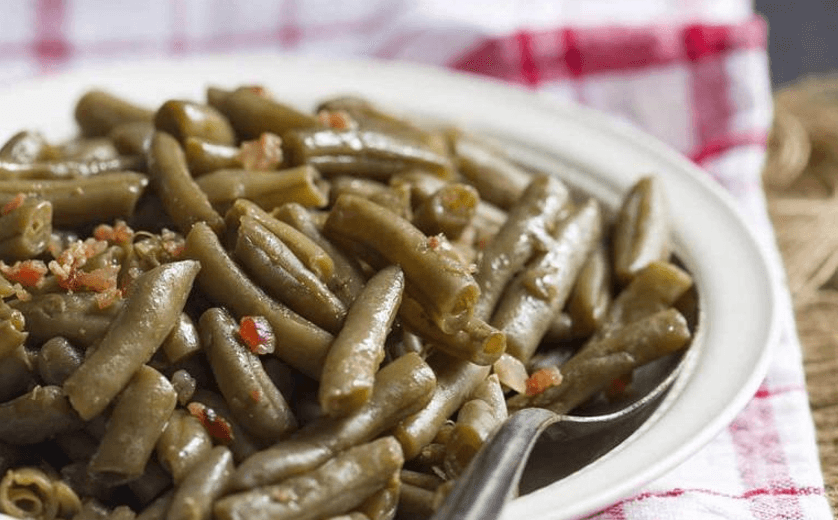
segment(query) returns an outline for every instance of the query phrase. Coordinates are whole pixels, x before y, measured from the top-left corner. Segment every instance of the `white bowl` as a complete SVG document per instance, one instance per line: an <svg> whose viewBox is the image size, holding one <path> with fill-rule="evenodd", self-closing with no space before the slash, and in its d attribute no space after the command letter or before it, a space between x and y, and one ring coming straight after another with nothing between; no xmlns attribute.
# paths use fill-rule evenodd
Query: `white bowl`
<svg viewBox="0 0 838 520"><path fill-rule="evenodd" d="M155 105L170 97L202 99L206 85L232 86L244 83L265 83L279 99L309 109L320 99L340 93L358 93L404 112L446 120L520 144L513 147L521 160L559 174L612 206L639 176L654 172L663 182L671 209L678 255L693 274L700 294L702 331L691 346L692 364L659 409L642 428L605 457L562 480L510 502L503 512L502 518L574 518L604 508L682 462L726 426L754 394L767 369L770 347L778 338L777 295L770 277L770 264L727 193L692 163L651 137L593 110L555 102L518 88L472 76L412 65L361 61L335 61L272 55L243 55L168 61L141 62L112 68L82 70L20 84L0 93L0 140L23 128L36 129L55 139L73 133L72 110L75 101L88 87L101 87L137 101Z"/></svg>

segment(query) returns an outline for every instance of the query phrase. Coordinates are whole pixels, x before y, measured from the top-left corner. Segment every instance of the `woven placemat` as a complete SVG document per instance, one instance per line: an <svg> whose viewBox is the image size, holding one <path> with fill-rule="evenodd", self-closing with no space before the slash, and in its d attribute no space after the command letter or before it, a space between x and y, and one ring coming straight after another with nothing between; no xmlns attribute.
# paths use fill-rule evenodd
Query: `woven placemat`
<svg viewBox="0 0 838 520"><path fill-rule="evenodd" d="M770 214L788 275L802 348L808 389L828 498L834 512L838 510L838 326L838 237L838 76L809 78L776 92L774 121L769 139L768 154L763 175Z"/></svg>

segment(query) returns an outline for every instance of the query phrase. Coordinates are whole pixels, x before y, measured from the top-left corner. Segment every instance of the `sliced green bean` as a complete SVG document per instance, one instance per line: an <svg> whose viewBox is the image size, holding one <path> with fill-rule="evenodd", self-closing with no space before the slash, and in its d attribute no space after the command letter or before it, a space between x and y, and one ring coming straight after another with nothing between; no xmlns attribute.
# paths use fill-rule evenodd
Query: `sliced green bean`
<svg viewBox="0 0 838 520"><path fill-rule="evenodd" d="M264 209L270 210L286 203L298 203L306 207L325 207L328 202L328 198L319 184L320 174L316 169L310 166L300 166L286 170L268 171L252 171L240 169L224 169L205 174L197 179L197 184L206 194L209 201L223 212L227 210L236 199L243 198L249 199Z"/></svg>
<svg viewBox="0 0 838 520"><path fill-rule="evenodd" d="M670 254L670 233L668 217L668 210L662 185L656 177L646 177L639 180L625 197L615 224L613 236L613 264L615 274L619 282L625 285L644 267L654 261L667 261Z"/></svg>
<svg viewBox="0 0 838 520"><path fill-rule="evenodd" d="M4 442L18 445L28 445L35 444L64 433L80 429L83 425L78 415L72 407L61 387L53 386L37 386L29 392L10 401L0 404L0 442Z"/></svg>
<svg viewBox="0 0 838 520"><path fill-rule="evenodd" d="M390 478L383 488L371 495L358 506L358 511L371 520L391 520L395 517L398 506L401 486L401 482L399 478L399 472L395 472Z"/></svg>
<svg viewBox="0 0 838 520"><path fill-rule="evenodd" d="M477 267L475 278L480 288L480 297L475 307L475 316L488 321L507 284L512 278L530 259L541 237L549 235L554 223L568 200L569 195L567 190L559 180L553 177L543 175L534 177L515 205L511 208L507 219L494 238L486 245Z"/></svg>
<svg viewBox="0 0 838 520"><path fill-rule="evenodd" d="M53 480L41 470L33 467L25 467L8 471L0 482L0 511L18 518L36 518L40 520L52 520L56 518L59 512L59 503ZM77 497L78 504L80 509L81 504Z"/></svg>
<svg viewBox="0 0 838 520"><path fill-rule="evenodd" d="M0 149L0 161L8 161L23 164L30 164L36 162L47 160L56 159L58 154L54 147L52 147L41 133L37 132L24 130L12 136Z"/></svg>
<svg viewBox="0 0 838 520"><path fill-rule="evenodd" d="M414 218L414 224L427 235L435 235L441 233L451 239L458 239L463 231L471 222L474 217L480 199L476 190L469 185L458 183L451 183L441 188L417 208Z"/></svg>
<svg viewBox="0 0 838 520"><path fill-rule="evenodd" d="M338 176L330 180L330 188L329 197L332 205L341 194L353 194L370 200L409 220L413 219L410 197L410 190L405 186L398 186L394 187L369 179L346 176Z"/></svg>
<svg viewBox="0 0 838 520"><path fill-rule="evenodd" d="M92 90L83 95L77 103L75 110L75 118L83 134L90 137L99 136L106 136L116 126L124 123L136 121L152 121L153 112L110 94L102 91Z"/></svg>
<svg viewBox="0 0 838 520"><path fill-rule="evenodd" d="M221 308L211 308L202 315L199 322L202 343L219 388L234 415L249 432L260 439L276 441L297 427L297 423L285 399L267 375L258 357L237 339L238 324Z"/></svg>
<svg viewBox="0 0 838 520"><path fill-rule="evenodd" d="M289 130L314 127L318 125L316 118L310 115L302 113L290 107L258 94L249 89L242 88L222 96L213 96L216 102L210 101L226 116L241 139L255 139L265 132L270 132L283 137Z"/></svg>
<svg viewBox="0 0 838 520"><path fill-rule="evenodd" d="M0 216L0 258L7 260L23 260L33 258L41 254L46 249L52 233L52 206L50 202L31 197L26 197L21 204L4 215Z"/></svg>
<svg viewBox="0 0 838 520"><path fill-rule="evenodd" d="M380 271L370 279L347 313L343 327L337 335L326 357L319 387L319 402L326 414L333 416L344 416L361 407L371 396L375 380L375 375L384 356L384 342L389 333L401 301L404 288L404 274L398 266L390 266Z"/></svg>
<svg viewBox="0 0 838 520"><path fill-rule="evenodd" d="M183 145L188 137L197 137L213 143L230 146L235 144L236 136L228 120L216 109L208 105L182 100L169 100L162 104L155 114L154 119L155 127L159 130L171 134Z"/></svg>
<svg viewBox="0 0 838 520"><path fill-rule="evenodd" d="M601 229L601 215L598 203L592 199L562 224L548 250L535 256L507 287L491 320L491 324L504 332L507 337L507 351L525 363L532 356L555 316L564 305L572 289L577 276L585 261L600 239Z"/></svg>
<svg viewBox="0 0 838 520"><path fill-rule="evenodd" d="M398 442L393 437L385 437L366 444L351 448L328 461L320 467L305 474L290 478L282 483L250 491L229 495L216 502L214 511L219 520L299 519L315 519L353 510L372 494L386 485L392 475L400 470L404 460L403 454ZM342 500L334 500L337 495Z"/></svg>
<svg viewBox="0 0 838 520"><path fill-rule="evenodd" d="M77 349L66 339L57 335L42 345L37 354L37 369L41 378L46 384L61 386L66 380L81 364L83 360L83 354Z"/></svg>
<svg viewBox="0 0 838 520"><path fill-rule="evenodd" d="M158 461L171 475L176 485L180 483L186 475L210 453L213 445L212 440L204 427L198 419L181 409L175 409L156 443L155 449Z"/></svg>
<svg viewBox="0 0 838 520"><path fill-rule="evenodd" d="M570 328L573 336L578 337L587 337L594 333L604 321L611 301L611 274L606 249L602 243L591 253L579 274L567 303L568 318L572 324Z"/></svg>
<svg viewBox="0 0 838 520"><path fill-rule="evenodd" d="M243 167L239 148L229 145L220 144L195 137L187 137L183 144L187 162L191 173L195 177L221 169L234 169Z"/></svg>
<svg viewBox="0 0 838 520"><path fill-rule="evenodd" d="M78 347L85 349L98 342L105 334L115 317L124 305L124 300L120 300L105 308L99 308L94 293L84 292L71 294L62 292L37 294L27 301L15 300L10 302L11 306L23 314L31 340L36 344L41 344L56 336L62 336Z"/></svg>
<svg viewBox="0 0 838 520"><path fill-rule="evenodd" d="M522 195L530 181L531 175L510 161L503 152L472 136L461 133L454 138L454 151L459 171L473 184L479 193L481 198L503 209L510 209Z"/></svg>
<svg viewBox="0 0 838 520"><path fill-rule="evenodd" d="M161 346L161 348L170 364L174 364L178 363L190 357L201 350L201 345L198 332L194 323L187 313L181 313L175 325L169 334L164 340Z"/></svg>
<svg viewBox="0 0 838 520"><path fill-rule="evenodd" d="M138 200L148 183L148 178L140 173L127 172L109 172L89 177L75 179L23 180L0 180L0 205L5 205L20 193L30 196L38 197L52 204L54 226L71 227L89 223L98 223L131 216Z"/></svg>
<svg viewBox="0 0 838 520"><path fill-rule="evenodd" d="M343 324L347 308L314 273L307 269L287 245L257 220L245 215L240 221L234 255L257 283L269 294L285 304L291 309L316 325L332 333L338 332Z"/></svg>
<svg viewBox="0 0 838 520"><path fill-rule="evenodd" d="M143 365L138 369L117 399L99 447L89 463L90 471L118 481L130 481L142 475L157 442L174 410L177 398L174 389L167 378L149 366Z"/></svg>
<svg viewBox="0 0 838 520"><path fill-rule="evenodd" d="M109 138L120 153L126 155L137 155L145 157L152 137L155 131L154 123L150 121L137 121L120 124L112 128L109 134Z"/></svg>
<svg viewBox="0 0 838 520"><path fill-rule="evenodd" d="M157 131L151 139L147 160L150 174L156 185L156 190L162 201L167 213L183 233L187 233L195 222L205 222L217 233L222 233L224 229L224 220L215 210L204 192L190 175L184 152L176 140L170 135Z"/></svg>
<svg viewBox="0 0 838 520"><path fill-rule="evenodd" d="M25 330L25 319L22 313L18 310L12 308L4 301L0 300L0 358L6 357L22 346L28 337L28 333Z"/></svg>
<svg viewBox="0 0 838 520"><path fill-rule="evenodd" d="M326 222L325 231L352 240L381 254L390 263L400 265L404 271L408 291L420 300L429 315L443 331L451 332L466 323L473 313L480 291L467 266L434 247L435 241L427 237L409 222L384 208L357 196L345 195L339 198L333 207Z"/></svg>
<svg viewBox="0 0 838 520"><path fill-rule="evenodd" d="M166 517L167 520L209 520L212 514L213 503L224 492L234 470L232 454L228 448L221 446L216 446L186 476L176 490Z"/></svg>
<svg viewBox="0 0 838 520"><path fill-rule="evenodd" d="M227 254L217 237L205 223L196 223L186 238L185 257L200 261L202 269L197 278L198 285L210 299L228 308L237 316L264 316L270 323L275 335L283 341L274 353L292 366L315 379L319 378L323 362L333 337L327 332L304 319L283 305L267 296L260 288L253 284Z"/></svg>
<svg viewBox="0 0 838 520"><path fill-rule="evenodd" d="M162 265L144 273L137 278L125 303L97 347L65 382L64 387L74 407L85 420L98 415L128 383L135 371L149 360L175 325L179 317L191 289L193 281L201 267L198 262L186 260Z"/></svg>

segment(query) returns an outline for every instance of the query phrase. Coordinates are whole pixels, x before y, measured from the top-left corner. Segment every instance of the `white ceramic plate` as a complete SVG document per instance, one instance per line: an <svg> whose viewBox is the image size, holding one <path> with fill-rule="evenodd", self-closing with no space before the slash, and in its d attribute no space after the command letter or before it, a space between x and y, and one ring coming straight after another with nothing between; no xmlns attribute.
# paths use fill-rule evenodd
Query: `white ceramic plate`
<svg viewBox="0 0 838 520"><path fill-rule="evenodd" d="M678 254L695 277L702 303L702 332L692 345L693 366L646 425L606 457L560 481L510 502L502 518L574 518L606 507L683 461L725 427L753 395L767 368L770 346L777 340L777 300L766 257L735 208L731 198L702 171L664 145L622 123L588 109L559 104L520 89L476 77L412 65L354 61L326 61L284 56L248 55L159 62L142 62L113 68L83 70L15 86L0 93L0 140L23 128L39 129L52 138L66 137L73 132L72 107L80 94L94 85L153 106L170 97L202 99L205 85L232 86L245 83L264 83L281 99L309 110L318 99L341 93L358 93L405 112L447 120L524 145L514 147L520 159L557 172L612 206L640 175L654 172L662 179L671 205Z"/></svg>

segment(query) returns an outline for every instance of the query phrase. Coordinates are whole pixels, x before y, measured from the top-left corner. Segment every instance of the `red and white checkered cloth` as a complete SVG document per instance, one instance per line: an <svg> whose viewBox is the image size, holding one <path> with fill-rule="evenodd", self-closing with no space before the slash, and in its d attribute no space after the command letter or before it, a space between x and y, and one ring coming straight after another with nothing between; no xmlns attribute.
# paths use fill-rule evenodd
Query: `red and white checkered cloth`
<svg viewBox="0 0 838 520"><path fill-rule="evenodd" d="M0 6L0 82L8 83L35 75L125 59L210 53L279 50L327 56L366 56L422 62L489 75L603 110L626 119L690 157L733 194L770 250L776 252L759 177L772 110L766 47L766 27L746 0L495 0L369 0L335 2L331 0L251 0L243 3L224 0L121 1L71 0L5 0ZM787 298L782 339L765 382L744 411L705 448L670 473L593 517L600 519L832 519L824 493L791 306Z"/></svg>

